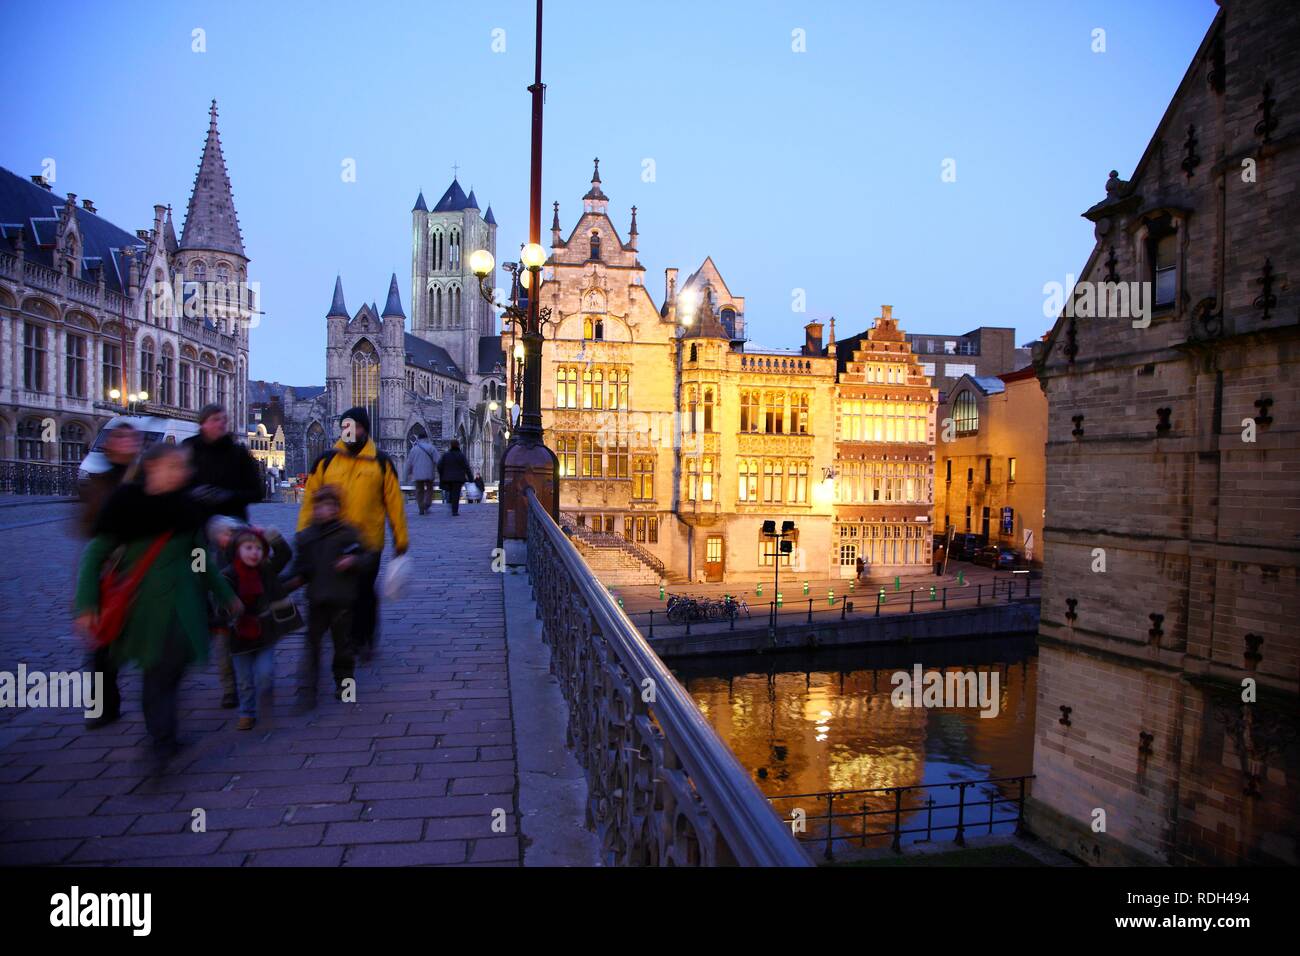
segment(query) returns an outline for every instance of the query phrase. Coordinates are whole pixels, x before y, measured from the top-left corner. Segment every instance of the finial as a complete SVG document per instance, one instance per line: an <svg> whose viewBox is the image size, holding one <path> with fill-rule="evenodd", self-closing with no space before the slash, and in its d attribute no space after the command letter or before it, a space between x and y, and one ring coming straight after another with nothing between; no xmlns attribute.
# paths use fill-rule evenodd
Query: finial
<svg viewBox="0 0 1300 956"><path fill-rule="evenodd" d="M458 173L459 165L455 162L453 162L453 177L454 181L458 179Z"/></svg>
<svg viewBox="0 0 1300 956"><path fill-rule="evenodd" d="M594 160L594 170L592 182L597 183L601 182L599 171L599 159L597 156Z"/></svg>
<svg viewBox="0 0 1300 956"><path fill-rule="evenodd" d="M631 208L631 222L630 235L637 235L637 222L636 218L637 214L637 208L634 204Z"/></svg>
<svg viewBox="0 0 1300 956"><path fill-rule="evenodd" d="M553 204L553 209L554 211L552 229L557 231L561 228L558 213L559 204L557 200Z"/></svg>

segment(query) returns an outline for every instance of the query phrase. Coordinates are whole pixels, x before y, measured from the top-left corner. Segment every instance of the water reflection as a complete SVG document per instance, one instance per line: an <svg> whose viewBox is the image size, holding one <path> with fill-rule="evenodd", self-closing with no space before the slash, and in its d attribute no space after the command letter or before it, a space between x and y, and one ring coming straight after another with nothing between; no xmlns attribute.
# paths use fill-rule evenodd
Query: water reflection
<svg viewBox="0 0 1300 956"><path fill-rule="evenodd" d="M818 652L814 655L786 655L707 658L669 662L705 716L767 796L910 786L1031 774L1036 683L1036 657L1032 638L1011 638ZM978 705L965 708L900 708L891 703L893 673L910 670L918 661L927 669L994 671L998 674L998 715L981 718ZM942 801L955 798L956 790L932 791Z"/></svg>

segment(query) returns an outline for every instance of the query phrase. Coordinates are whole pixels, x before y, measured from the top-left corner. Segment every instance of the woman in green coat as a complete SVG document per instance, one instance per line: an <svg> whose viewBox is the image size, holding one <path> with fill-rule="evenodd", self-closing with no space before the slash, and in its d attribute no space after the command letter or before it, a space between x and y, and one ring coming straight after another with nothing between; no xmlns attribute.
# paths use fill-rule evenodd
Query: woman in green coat
<svg viewBox="0 0 1300 956"><path fill-rule="evenodd" d="M143 670L143 713L158 756L166 757L179 748L176 737L178 687L186 665L206 661L208 652L207 593L212 591L218 602L238 614L243 608L217 568L203 536L204 511L184 493L190 473L187 451L174 445L158 443L143 458L144 482L121 486L107 501L80 562L75 603L78 626L86 633L93 633L99 609L99 584L106 560L121 547L120 571L127 572L162 534L171 533L141 582L122 631L109 650L117 665L132 661Z"/></svg>

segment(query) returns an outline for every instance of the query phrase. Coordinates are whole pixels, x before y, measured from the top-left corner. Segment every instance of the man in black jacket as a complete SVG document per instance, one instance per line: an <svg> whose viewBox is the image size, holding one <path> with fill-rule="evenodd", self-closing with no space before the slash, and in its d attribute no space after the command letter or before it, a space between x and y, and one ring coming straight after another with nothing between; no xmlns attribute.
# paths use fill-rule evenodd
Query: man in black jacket
<svg viewBox="0 0 1300 956"><path fill-rule="evenodd" d="M191 495L212 515L223 514L248 522L247 505L263 500L263 489L256 462L245 447L236 443L227 429L228 417L224 407L211 403L199 411L200 433L184 441L192 456L193 476Z"/></svg>
<svg viewBox="0 0 1300 956"><path fill-rule="evenodd" d="M470 466L457 441L453 439L450 443L448 450L440 457L437 466L440 484L444 492L444 499L451 507L453 517L458 515L462 486L472 478Z"/></svg>

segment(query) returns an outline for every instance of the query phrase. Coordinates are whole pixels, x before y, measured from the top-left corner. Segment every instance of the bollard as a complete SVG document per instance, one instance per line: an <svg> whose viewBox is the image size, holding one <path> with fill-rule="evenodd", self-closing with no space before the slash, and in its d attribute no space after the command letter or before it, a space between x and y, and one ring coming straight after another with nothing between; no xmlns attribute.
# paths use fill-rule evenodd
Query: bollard
<svg viewBox="0 0 1300 956"><path fill-rule="evenodd" d="M932 585L929 590L929 597L930 601L936 600L937 593L936 591L936 587Z"/></svg>
<svg viewBox="0 0 1300 956"><path fill-rule="evenodd" d="M776 595L776 606L779 610L779 608L783 607L783 592L778 591Z"/></svg>
<svg viewBox="0 0 1300 956"><path fill-rule="evenodd" d="M856 582L855 579L851 579L849 583L849 589L851 593L855 592L855 586Z"/></svg>
<svg viewBox="0 0 1300 956"><path fill-rule="evenodd" d="M828 599L828 604L833 607L835 602L835 598L833 590L828 589L827 595Z"/></svg>
<svg viewBox="0 0 1300 956"><path fill-rule="evenodd" d="M813 623L813 608L814 600L810 597L808 600L808 612L807 623Z"/></svg>
<svg viewBox="0 0 1300 956"><path fill-rule="evenodd" d="M909 593L909 614L914 613L914 604L915 590L910 588Z"/></svg>
<svg viewBox="0 0 1300 956"><path fill-rule="evenodd" d="M964 570L958 571L957 580L957 585L964 585Z"/></svg>
<svg viewBox="0 0 1300 956"><path fill-rule="evenodd" d="M942 608L946 610L947 592L948 588L946 586L943 588L942 599Z"/></svg>
<svg viewBox="0 0 1300 956"><path fill-rule="evenodd" d="M977 584L977 607L981 606L982 588L982 584Z"/></svg>
<svg viewBox="0 0 1300 956"><path fill-rule="evenodd" d="M886 594L883 585L879 590L877 598L879 604L884 604L886 601Z"/></svg>
<svg viewBox="0 0 1300 956"><path fill-rule="evenodd" d="M803 583L803 593L806 597L809 594L810 586L809 582L806 579Z"/></svg>
<svg viewBox="0 0 1300 956"><path fill-rule="evenodd" d="M845 620L847 611L851 609L852 602L846 600L841 603L841 620Z"/></svg>
<svg viewBox="0 0 1300 956"><path fill-rule="evenodd" d="M756 588L756 596L760 598L762 597L762 590L763 584L759 583Z"/></svg>
<svg viewBox="0 0 1300 956"><path fill-rule="evenodd" d="M652 608L649 612L649 636L652 637L654 636L654 611Z"/></svg>
<svg viewBox="0 0 1300 956"><path fill-rule="evenodd" d="M659 598L661 601L665 600L665 586L661 583L659 587Z"/></svg>
<svg viewBox="0 0 1300 956"><path fill-rule="evenodd" d="M895 575L894 589L896 592L901 590L901 576Z"/></svg>

